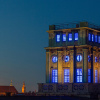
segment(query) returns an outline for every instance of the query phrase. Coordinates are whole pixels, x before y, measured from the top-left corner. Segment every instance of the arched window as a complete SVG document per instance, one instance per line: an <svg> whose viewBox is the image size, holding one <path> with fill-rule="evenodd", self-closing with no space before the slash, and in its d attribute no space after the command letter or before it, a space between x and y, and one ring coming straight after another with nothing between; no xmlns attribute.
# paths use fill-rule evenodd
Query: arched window
<svg viewBox="0 0 100 100"><path fill-rule="evenodd" d="M52 61L54 63L56 63L58 59L57 60L57 56L53 56Z"/></svg>
<svg viewBox="0 0 100 100"><path fill-rule="evenodd" d="M77 60L79 63L82 59L82 56L81 55L77 55Z"/></svg>
<svg viewBox="0 0 100 100"><path fill-rule="evenodd" d="M68 62L69 60L69 56L65 56L65 62Z"/></svg>

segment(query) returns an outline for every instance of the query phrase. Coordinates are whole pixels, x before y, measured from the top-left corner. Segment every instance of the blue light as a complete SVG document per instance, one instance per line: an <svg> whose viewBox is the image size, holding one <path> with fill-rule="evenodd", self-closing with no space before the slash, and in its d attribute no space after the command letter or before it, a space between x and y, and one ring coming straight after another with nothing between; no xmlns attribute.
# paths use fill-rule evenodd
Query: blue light
<svg viewBox="0 0 100 100"><path fill-rule="evenodd" d="M53 83L57 83L58 79L57 74L57 70L55 69L53 70L52 71L52 81Z"/></svg>
<svg viewBox="0 0 100 100"><path fill-rule="evenodd" d="M92 34L92 41L94 41L94 34Z"/></svg>
<svg viewBox="0 0 100 100"><path fill-rule="evenodd" d="M95 42L97 42L97 35L95 35Z"/></svg>
<svg viewBox="0 0 100 100"><path fill-rule="evenodd" d="M56 63L58 59L57 60L57 56L55 56L52 58L52 62L55 63Z"/></svg>
<svg viewBox="0 0 100 100"><path fill-rule="evenodd" d="M82 69L77 69L77 80L76 78L77 82L82 82Z"/></svg>
<svg viewBox="0 0 100 100"><path fill-rule="evenodd" d="M72 33L69 33L69 41L72 41Z"/></svg>
<svg viewBox="0 0 100 100"><path fill-rule="evenodd" d="M95 62L97 62L97 57L95 57Z"/></svg>
<svg viewBox="0 0 100 100"><path fill-rule="evenodd" d="M98 72L99 71L95 70L95 83L99 82L98 81Z"/></svg>
<svg viewBox="0 0 100 100"><path fill-rule="evenodd" d="M78 40L78 33L75 33L75 40Z"/></svg>
<svg viewBox="0 0 100 100"><path fill-rule="evenodd" d="M82 59L82 56L81 55L77 55L77 60L79 63Z"/></svg>
<svg viewBox="0 0 100 100"><path fill-rule="evenodd" d="M63 41L66 41L66 34L63 34Z"/></svg>
<svg viewBox="0 0 100 100"><path fill-rule="evenodd" d="M70 76L70 70L68 69L64 69L64 81L65 83L70 81L69 74Z"/></svg>
<svg viewBox="0 0 100 100"><path fill-rule="evenodd" d="M88 57L88 62L92 61L91 60L91 57L89 55Z"/></svg>
<svg viewBox="0 0 100 100"><path fill-rule="evenodd" d="M88 36L88 40L91 41L91 34L89 32Z"/></svg>
<svg viewBox="0 0 100 100"><path fill-rule="evenodd" d="M65 58L65 62L68 62L69 60L69 56L66 56Z"/></svg>
<svg viewBox="0 0 100 100"><path fill-rule="evenodd" d="M91 69L88 69L88 81L90 84L91 80Z"/></svg>
<svg viewBox="0 0 100 100"><path fill-rule="evenodd" d="M60 42L60 35L57 35L57 42Z"/></svg>
<svg viewBox="0 0 100 100"><path fill-rule="evenodd" d="M100 36L98 36L98 43L100 43Z"/></svg>

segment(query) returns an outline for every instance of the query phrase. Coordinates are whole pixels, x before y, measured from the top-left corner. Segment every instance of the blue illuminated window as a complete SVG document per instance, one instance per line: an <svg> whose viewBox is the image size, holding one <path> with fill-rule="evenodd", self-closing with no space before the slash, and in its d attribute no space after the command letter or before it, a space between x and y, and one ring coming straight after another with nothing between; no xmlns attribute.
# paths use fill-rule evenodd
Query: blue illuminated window
<svg viewBox="0 0 100 100"><path fill-rule="evenodd" d="M78 40L78 33L75 33L75 40Z"/></svg>
<svg viewBox="0 0 100 100"><path fill-rule="evenodd" d="M52 69L52 81L53 83L57 83L58 82L58 78L57 71L55 68L53 71Z"/></svg>
<svg viewBox="0 0 100 100"><path fill-rule="evenodd" d="M63 41L66 41L66 34L63 34Z"/></svg>
<svg viewBox="0 0 100 100"><path fill-rule="evenodd" d="M97 35L95 35L95 42L97 42Z"/></svg>
<svg viewBox="0 0 100 100"><path fill-rule="evenodd" d="M57 42L60 42L60 35L57 35Z"/></svg>
<svg viewBox="0 0 100 100"><path fill-rule="evenodd" d="M91 34L89 32L88 36L88 40L91 41Z"/></svg>
<svg viewBox="0 0 100 100"><path fill-rule="evenodd" d="M95 57L95 62L97 62L97 57Z"/></svg>
<svg viewBox="0 0 100 100"><path fill-rule="evenodd" d="M65 62L68 62L69 60L69 56L65 56Z"/></svg>
<svg viewBox="0 0 100 100"><path fill-rule="evenodd" d="M88 62L92 61L91 60L91 57L89 55L88 57Z"/></svg>
<svg viewBox="0 0 100 100"><path fill-rule="evenodd" d="M72 41L72 33L69 33L69 41Z"/></svg>
<svg viewBox="0 0 100 100"><path fill-rule="evenodd" d="M77 69L77 82L82 82L82 69Z"/></svg>
<svg viewBox="0 0 100 100"><path fill-rule="evenodd" d="M94 41L94 34L92 34L92 41Z"/></svg>
<svg viewBox="0 0 100 100"><path fill-rule="evenodd" d="M88 69L88 81L90 84L91 80L91 69Z"/></svg>
<svg viewBox="0 0 100 100"><path fill-rule="evenodd" d="M98 43L100 43L100 36L98 36Z"/></svg>
<svg viewBox="0 0 100 100"><path fill-rule="evenodd" d="M68 69L64 69L64 82L69 82L70 80L70 76L69 78L70 72L70 70Z"/></svg>
<svg viewBox="0 0 100 100"><path fill-rule="evenodd" d="M95 83L99 82L98 81L98 72L99 71L95 70Z"/></svg>
<svg viewBox="0 0 100 100"><path fill-rule="evenodd" d="M82 56L81 55L77 55L77 60L79 63L82 59Z"/></svg>
<svg viewBox="0 0 100 100"><path fill-rule="evenodd" d="M56 63L58 59L57 60L57 56L55 56L52 58L52 62L55 63Z"/></svg>

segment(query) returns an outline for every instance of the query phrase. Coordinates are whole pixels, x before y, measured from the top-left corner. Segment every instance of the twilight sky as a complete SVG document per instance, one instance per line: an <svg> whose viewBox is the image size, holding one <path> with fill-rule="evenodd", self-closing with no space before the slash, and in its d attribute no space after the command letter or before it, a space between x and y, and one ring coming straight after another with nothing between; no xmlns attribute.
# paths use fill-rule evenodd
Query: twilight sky
<svg viewBox="0 0 100 100"><path fill-rule="evenodd" d="M48 47L48 33L45 32L49 29L49 25L59 23L64 23L69 22L80 21L84 20L100 25L100 0L0 0L0 85L9 85L11 80L13 81L13 85L16 87L19 92L21 92L21 87L24 80L26 84L26 89L28 93L28 91L32 91L37 90L37 83L44 83L45 81L45 62L46 64L45 57L45 52L44 47Z"/></svg>

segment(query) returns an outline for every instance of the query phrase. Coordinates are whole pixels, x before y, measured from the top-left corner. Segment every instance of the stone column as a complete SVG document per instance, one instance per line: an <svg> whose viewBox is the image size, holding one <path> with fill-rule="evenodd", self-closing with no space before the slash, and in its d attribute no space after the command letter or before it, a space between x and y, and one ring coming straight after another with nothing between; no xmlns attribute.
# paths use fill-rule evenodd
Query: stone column
<svg viewBox="0 0 100 100"><path fill-rule="evenodd" d="M57 62L58 64L57 69L58 67L58 83L62 83L62 51L58 51L58 62Z"/></svg>
<svg viewBox="0 0 100 100"><path fill-rule="evenodd" d="M83 83L88 83L88 49L83 49Z"/></svg>

